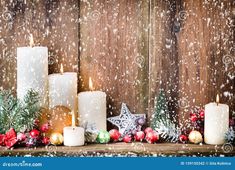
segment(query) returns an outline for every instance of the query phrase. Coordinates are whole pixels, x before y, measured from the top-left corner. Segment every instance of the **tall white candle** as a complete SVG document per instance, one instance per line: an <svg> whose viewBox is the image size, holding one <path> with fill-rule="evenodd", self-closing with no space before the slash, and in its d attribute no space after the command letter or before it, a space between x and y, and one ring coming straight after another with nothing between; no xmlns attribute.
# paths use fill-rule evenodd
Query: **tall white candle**
<svg viewBox="0 0 235 170"><path fill-rule="evenodd" d="M77 111L77 73L73 72L63 72L63 67L61 64L61 73L54 74L50 74L49 77L49 107L52 108L55 106L60 105L66 106L76 113Z"/></svg>
<svg viewBox="0 0 235 170"><path fill-rule="evenodd" d="M219 144L223 144L225 141L225 133L228 131L229 127L229 106L225 104L221 104L219 103L218 94L217 96L217 102L207 104L206 106L205 104L205 112L204 131L204 142L208 144L215 144L213 145Z"/></svg>
<svg viewBox="0 0 235 170"><path fill-rule="evenodd" d="M106 120L106 93L105 93L101 91L86 91L87 92L82 92L78 94L78 112L80 117L79 122L80 120L80 125L84 126L85 125L88 123L89 124L95 124L96 128L99 130L105 130L107 129ZM89 86L91 90L92 90L92 82L90 78L89 80Z"/></svg>
<svg viewBox="0 0 235 170"><path fill-rule="evenodd" d="M39 93L40 100L39 102L41 107L43 107L47 108L48 106L48 53L48 49L47 47L35 46L33 46L28 47L18 47L17 50L17 97L22 100L29 89L33 89ZM31 36L31 41L33 41L32 38Z"/></svg>

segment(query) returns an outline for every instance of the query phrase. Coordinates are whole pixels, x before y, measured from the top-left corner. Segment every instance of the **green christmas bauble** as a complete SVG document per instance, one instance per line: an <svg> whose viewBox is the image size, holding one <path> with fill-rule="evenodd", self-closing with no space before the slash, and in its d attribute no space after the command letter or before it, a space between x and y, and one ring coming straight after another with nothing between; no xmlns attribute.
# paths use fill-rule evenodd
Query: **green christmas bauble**
<svg viewBox="0 0 235 170"><path fill-rule="evenodd" d="M110 140L110 136L109 132L105 131L106 130L101 130L98 134L97 138L97 142L100 143L108 143Z"/></svg>

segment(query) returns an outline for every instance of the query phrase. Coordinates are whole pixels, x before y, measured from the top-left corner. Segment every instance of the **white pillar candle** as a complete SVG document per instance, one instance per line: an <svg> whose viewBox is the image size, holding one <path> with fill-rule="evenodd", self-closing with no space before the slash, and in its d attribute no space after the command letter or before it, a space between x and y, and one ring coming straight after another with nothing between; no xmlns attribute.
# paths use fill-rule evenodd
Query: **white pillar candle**
<svg viewBox="0 0 235 170"><path fill-rule="evenodd" d="M101 91L85 91L87 92L82 92L78 94L78 112L80 117L79 121L82 126L86 125L87 123L90 124L94 124L98 130L105 130L107 129L106 120L106 93L105 93ZM91 90L92 88L92 83L90 78L89 80L89 86Z"/></svg>
<svg viewBox="0 0 235 170"><path fill-rule="evenodd" d="M205 104L205 111L204 130L204 142L208 144L212 144L216 145L223 144L225 141L225 135L229 128L229 106L225 104L220 104L218 100L218 94L217 96L217 102L207 104L206 106Z"/></svg>
<svg viewBox="0 0 235 170"><path fill-rule="evenodd" d="M64 127L63 131L64 139L64 145L67 146L80 146L84 145L85 139L84 135L85 131L84 133L84 128L78 127L75 126L76 122L75 118L75 114L76 113L72 112L72 126L70 127Z"/></svg>
<svg viewBox="0 0 235 170"><path fill-rule="evenodd" d="M52 108L56 106L61 105L65 106L69 108L76 113L77 111L77 73L73 72L63 72L63 66L61 66L61 73L54 74L50 74L49 77L49 107Z"/></svg>
<svg viewBox="0 0 235 170"><path fill-rule="evenodd" d="M23 100L24 97L29 89L32 89L38 92L40 98L39 103L41 107L43 107L47 108L48 106L48 53L48 48L46 47L34 46L36 47L18 47L17 50L17 98Z"/></svg>
<svg viewBox="0 0 235 170"><path fill-rule="evenodd" d="M64 141L64 145L67 146L80 146L84 145L84 140L85 142L84 135L84 128L80 127L72 126L68 127L64 127L63 131Z"/></svg>

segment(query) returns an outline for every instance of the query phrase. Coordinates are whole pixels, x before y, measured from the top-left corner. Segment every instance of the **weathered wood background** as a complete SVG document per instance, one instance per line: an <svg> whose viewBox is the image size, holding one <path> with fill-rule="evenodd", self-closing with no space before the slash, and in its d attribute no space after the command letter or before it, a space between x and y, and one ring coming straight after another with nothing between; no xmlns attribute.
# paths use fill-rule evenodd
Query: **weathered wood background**
<svg viewBox="0 0 235 170"><path fill-rule="evenodd" d="M121 102L126 102L132 112L147 113L149 119L153 109L154 98L158 93L159 89L165 89L172 113L178 117L180 122L185 122L191 110L196 107L202 107L207 103L215 100L216 93L220 93L221 102L229 104L231 112L235 110L235 44L235 4L234 0L167 0L72 0L68 1L56 0L35 0L31 1L19 0L0 0L0 88L16 90L16 47L27 45L29 33L33 33L36 44L44 45L49 47L50 73L58 72L60 63L64 63L65 71L75 71L79 73L79 91L88 90L88 78L91 77L94 83L95 89L105 91L108 96L108 116L119 114Z"/></svg>

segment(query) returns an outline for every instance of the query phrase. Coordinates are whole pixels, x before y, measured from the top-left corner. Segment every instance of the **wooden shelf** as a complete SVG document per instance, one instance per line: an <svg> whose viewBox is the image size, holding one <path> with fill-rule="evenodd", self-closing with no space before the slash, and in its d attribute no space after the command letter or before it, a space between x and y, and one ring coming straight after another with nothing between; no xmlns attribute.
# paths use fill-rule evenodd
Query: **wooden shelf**
<svg viewBox="0 0 235 170"><path fill-rule="evenodd" d="M42 147L32 148L17 148L9 150L4 147L0 147L0 156L235 156L235 149L227 153L224 151L222 146L212 145L205 145L183 144L161 143L157 144L139 143L138 142L132 143L123 143L119 143L105 144L90 144L85 146L77 147L53 146Z"/></svg>

